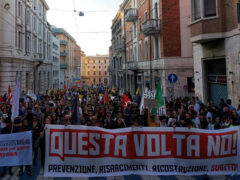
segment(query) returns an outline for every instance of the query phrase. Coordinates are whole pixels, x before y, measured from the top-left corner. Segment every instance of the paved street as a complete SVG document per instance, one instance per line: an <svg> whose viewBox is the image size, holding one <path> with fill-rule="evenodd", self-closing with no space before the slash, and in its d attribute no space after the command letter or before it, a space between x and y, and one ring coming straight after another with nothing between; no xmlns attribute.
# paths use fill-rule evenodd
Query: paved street
<svg viewBox="0 0 240 180"><path fill-rule="evenodd" d="M17 177L17 176L19 169L20 168L15 167L12 169L13 173L13 176L6 175L5 177L1 178L0 179L1 180L238 180L240 179L240 175L238 176L210 176L212 177L206 176L159 176L145 176L133 175L127 176L109 177L89 178L44 178L43 175L43 169L41 168L41 164L39 159L37 165L33 167L32 172L32 176L27 176L26 170L23 176L21 177Z"/></svg>

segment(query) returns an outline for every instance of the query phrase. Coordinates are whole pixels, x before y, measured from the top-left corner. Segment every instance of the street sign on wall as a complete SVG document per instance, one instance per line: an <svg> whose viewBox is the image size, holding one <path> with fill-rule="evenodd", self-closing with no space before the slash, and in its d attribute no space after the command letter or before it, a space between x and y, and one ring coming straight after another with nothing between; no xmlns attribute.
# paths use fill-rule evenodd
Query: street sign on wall
<svg viewBox="0 0 240 180"><path fill-rule="evenodd" d="M169 73L168 80L171 84L175 84L178 80L178 76L175 74L170 74Z"/></svg>

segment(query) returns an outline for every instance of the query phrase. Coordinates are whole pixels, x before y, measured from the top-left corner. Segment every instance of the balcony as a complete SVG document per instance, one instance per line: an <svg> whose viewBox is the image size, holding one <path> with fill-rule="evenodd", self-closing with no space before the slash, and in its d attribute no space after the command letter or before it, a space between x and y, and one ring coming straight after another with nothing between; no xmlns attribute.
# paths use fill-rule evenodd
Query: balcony
<svg viewBox="0 0 240 180"><path fill-rule="evenodd" d="M136 21L138 17L137 8L131 8L127 10L125 14L125 21L128 22L132 22Z"/></svg>
<svg viewBox="0 0 240 180"><path fill-rule="evenodd" d="M124 51L125 47L125 45L124 41L121 41L120 43L116 45L116 50L123 51Z"/></svg>
<svg viewBox="0 0 240 180"><path fill-rule="evenodd" d="M150 20L146 20L143 24L143 28L142 29L144 34L147 35L154 35L160 33L161 27L161 23L160 19L148 19Z"/></svg>
<svg viewBox="0 0 240 180"><path fill-rule="evenodd" d="M60 64L60 69L67 69L68 65L66 64Z"/></svg>
<svg viewBox="0 0 240 180"><path fill-rule="evenodd" d="M135 71L138 70L138 62L128 62L127 67L128 71L129 70Z"/></svg>
<svg viewBox="0 0 240 180"><path fill-rule="evenodd" d="M67 45L68 43L68 41L61 40L60 43L60 45Z"/></svg>
<svg viewBox="0 0 240 180"><path fill-rule="evenodd" d="M34 54L33 55L33 59L39 61L43 61L43 54L41 53L36 53Z"/></svg>
<svg viewBox="0 0 240 180"><path fill-rule="evenodd" d="M68 53L64 51L62 52L60 52L60 56L65 57L69 54Z"/></svg>

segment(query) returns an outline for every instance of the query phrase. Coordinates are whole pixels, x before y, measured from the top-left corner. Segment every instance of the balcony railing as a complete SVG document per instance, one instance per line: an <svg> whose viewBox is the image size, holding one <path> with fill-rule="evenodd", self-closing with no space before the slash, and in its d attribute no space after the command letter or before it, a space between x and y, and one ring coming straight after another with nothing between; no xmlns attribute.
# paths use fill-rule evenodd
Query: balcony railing
<svg viewBox="0 0 240 180"><path fill-rule="evenodd" d="M65 57L69 54L68 53L64 51L62 52L60 52L60 56Z"/></svg>
<svg viewBox="0 0 240 180"><path fill-rule="evenodd" d="M147 35L152 35L160 33L161 27L161 20L159 19L150 19L146 20L143 24L143 28L142 29L144 34Z"/></svg>
<svg viewBox="0 0 240 180"><path fill-rule="evenodd" d="M138 17L138 13L136 8L131 8L127 10L125 14L125 21L128 22L132 22L136 21Z"/></svg>
<svg viewBox="0 0 240 180"><path fill-rule="evenodd" d="M68 43L68 41L61 40L60 43L60 45L67 45Z"/></svg>
<svg viewBox="0 0 240 180"><path fill-rule="evenodd" d="M66 64L60 64L60 69L67 69L68 65Z"/></svg>
<svg viewBox="0 0 240 180"><path fill-rule="evenodd" d="M125 47L125 45L124 41L121 41L120 43L116 45L116 50L123 51Z"/></svg>

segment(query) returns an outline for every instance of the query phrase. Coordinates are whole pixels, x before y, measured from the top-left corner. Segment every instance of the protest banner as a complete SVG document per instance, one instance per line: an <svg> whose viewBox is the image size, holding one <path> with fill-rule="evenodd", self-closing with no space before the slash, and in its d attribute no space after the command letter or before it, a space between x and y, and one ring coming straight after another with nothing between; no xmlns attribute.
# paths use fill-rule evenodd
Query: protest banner
<svg viewBox="0 0 240 180"><path fill-rule="evenodd" d="M89 177L112 176L135 174L142 175L201 175L205 174L212 175L220 175L235 174L239 172L239 128L237 127L214 131L206 130L182 128L130 128L109 130L96 127L76 126L58 126L48 125L46 133L46 151L44 177Z"/></svg>
<svg viewBox="0 0 240 180"><path fill-rule="evenodd" d="M31 130L27 132L16 133L10 134L1 134L0 137L0 167L15 166L28 165L32 165L32 135Z"/></svg>
<svg viewBox="0 0 240 180"><path fill-rule="evenodd" d="M158 101L154 99L144 99L144 107L147 108L151 109L154 108L158 108Z"/></svg>

